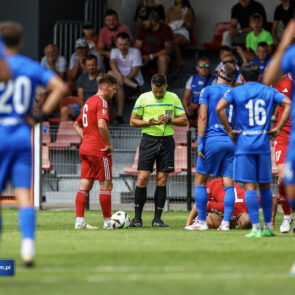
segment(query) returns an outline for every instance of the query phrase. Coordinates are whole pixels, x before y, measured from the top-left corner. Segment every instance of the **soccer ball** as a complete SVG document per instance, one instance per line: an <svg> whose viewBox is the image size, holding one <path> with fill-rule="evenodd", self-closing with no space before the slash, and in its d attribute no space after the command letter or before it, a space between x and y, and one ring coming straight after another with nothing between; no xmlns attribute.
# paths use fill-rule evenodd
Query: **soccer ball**
<svg viewBox="0 0 295 295"><path fill-rule="evenodd" d="M128 227L130 223L130 218L128 214L126 212L122 211L119 211L117 212L111 216L111 228L115 229L124 228L128 228Z"/></svg>

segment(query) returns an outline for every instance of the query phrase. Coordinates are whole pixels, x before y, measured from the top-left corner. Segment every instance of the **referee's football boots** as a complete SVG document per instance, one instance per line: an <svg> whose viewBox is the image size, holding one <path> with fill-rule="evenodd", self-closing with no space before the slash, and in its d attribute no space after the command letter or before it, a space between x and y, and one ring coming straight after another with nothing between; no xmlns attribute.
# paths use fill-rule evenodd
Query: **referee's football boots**
<svg viewBox="0 0 295 295"><path fill-rule="evenodd" d="M142 227L142 219L138 218L133 218L130 223L129 228L137 228Z"/></svg>
<svg viewBox="0 0 295 295"><path fill-rule="evenodd" d="M170 226L166 224L159 218L155 219L152 221L152 227L168 227Z"/></svg>

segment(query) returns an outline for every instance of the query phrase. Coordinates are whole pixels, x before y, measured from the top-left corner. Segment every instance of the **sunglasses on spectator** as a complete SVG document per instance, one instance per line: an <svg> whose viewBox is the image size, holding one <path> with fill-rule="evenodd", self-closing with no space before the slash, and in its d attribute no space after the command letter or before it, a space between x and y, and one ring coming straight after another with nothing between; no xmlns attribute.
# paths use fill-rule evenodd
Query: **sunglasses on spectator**
<svg viewBox="0 0 295 295"><path fill-rule="evenodd" d="M233 60L228 60L223 62L223 64L232 63L232 64L237 62L235 61L237 60L231 59Z"/></svg>
<svg viewBox="0 0 295 295"><path fill-rule="evenodd" d="M198 67L203 68L209 68L209 64L199 64Z"/></svg>

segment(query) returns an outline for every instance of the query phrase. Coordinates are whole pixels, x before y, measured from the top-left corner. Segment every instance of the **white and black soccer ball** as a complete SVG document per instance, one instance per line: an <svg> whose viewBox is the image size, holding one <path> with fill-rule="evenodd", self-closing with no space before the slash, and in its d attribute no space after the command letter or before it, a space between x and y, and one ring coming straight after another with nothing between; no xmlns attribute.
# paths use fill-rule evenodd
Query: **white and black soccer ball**
<svg viewBox="0 0 295 295"><path fill-rule="evenodd" d="M119 211L117 212L111 216L111 228L115 229L124 228L128 228L128 227L130 223L130 218L128 214L126 212L122 211Z"/></svg>

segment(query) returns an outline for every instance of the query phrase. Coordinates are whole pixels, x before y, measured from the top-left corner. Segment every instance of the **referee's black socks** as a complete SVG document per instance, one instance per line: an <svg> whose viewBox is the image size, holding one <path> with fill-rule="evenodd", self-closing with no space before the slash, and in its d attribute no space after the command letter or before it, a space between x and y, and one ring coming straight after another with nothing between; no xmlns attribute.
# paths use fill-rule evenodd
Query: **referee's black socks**
<svg viewBox="0 0 295 295"><path fill-rule="evenodd" d="M135 193L135 197L134 201L135 205L135 218L141 219L142 211L147 198L147 189L145 186L144 188L136 186Z"/></svg>
<svg viewBox="0 0 295 295"><path fill-rule="evenodd" d="M156 186L155 195L154 194L155 210L155 214L154 219L160 219L163 211L166 199L166 186Z"/></svg>

